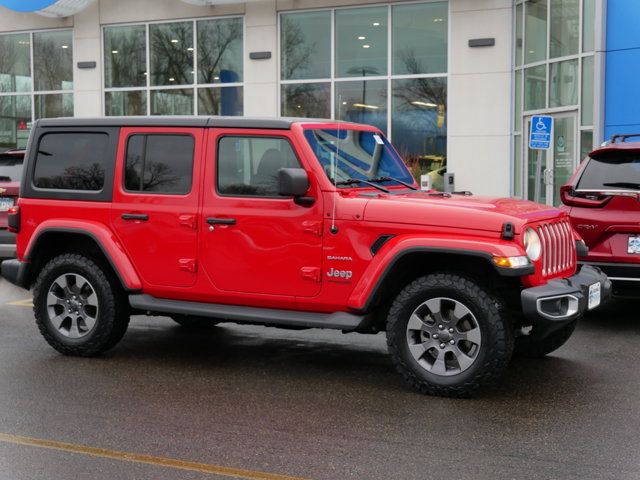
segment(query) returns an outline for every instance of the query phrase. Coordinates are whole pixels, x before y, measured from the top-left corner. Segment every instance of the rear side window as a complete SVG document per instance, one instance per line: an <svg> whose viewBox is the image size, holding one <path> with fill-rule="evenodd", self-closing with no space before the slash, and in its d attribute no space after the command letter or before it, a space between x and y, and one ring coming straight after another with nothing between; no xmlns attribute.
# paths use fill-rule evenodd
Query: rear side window
<svg viewBox="0 0 640 480"><path fill-rule="evenodd" d="M586 166L577 186L577 190L640 190L640 155L636 154L622 153L611 153L595 158L589 158Z"/></svg>
<svg viewBox="0 0 640 480"><path fill-rule="evenodd" d="M193 136L183 135L147 134L149 135L133 135L129 137L127 145L124 186L127 191L134 192L147 192L163 194L186 194L191 192L195 143Z"/></svg>
<svg viewBox="0 0 640 480"><path fill-rule="evenodd" d="M277 197L279 192L278 181L278 169L283 168L299 168L300 165L289 142L285 138L263 137L236 137L228 136L220 139L218 147L217 168L217 186L218 192L224 195Z"/></svg>
<svg viewBox="0 0 640 480"><path fill-rule="evenodd" d="M23 155L0 154L0 182L19 182L21 179L24 159Z"/></svg>
<svg viewBox="0 0 640 480"><path fill-rule="evenodd" d="M39 142L36 157L33 183L35 187L45 189L85 191L99 191L103 189L105 182L105 169L108 152L109 138L107 134L99 133L50 133L42 136Z"/></svg>

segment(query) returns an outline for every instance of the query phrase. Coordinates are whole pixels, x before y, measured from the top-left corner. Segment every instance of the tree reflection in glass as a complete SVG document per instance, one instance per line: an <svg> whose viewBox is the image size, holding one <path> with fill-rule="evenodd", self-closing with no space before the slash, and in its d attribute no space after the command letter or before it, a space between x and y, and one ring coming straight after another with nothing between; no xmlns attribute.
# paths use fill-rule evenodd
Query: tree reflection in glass
<svg viewBox="0 0 640 480"><path fill-rule="evenodd" d="M281 110L283 116L294 117L320 118L327 119L331 117L331 109L330 105L331 91L331 83L305 83L303 84L286 84L281 86Z"/></svg>
<svg viewBox="0 0 640 480"><path fill-rule="evenodd" d="M104 30L105 82L105 88L146 86L146 31L144 25L109 27Z"/></svg>
<svg viewBox="0 0 640 480"><path fill-rule="evenodd" d="M310 12L286 14L281 17L281 76L283 80L326 78L331 77L331 65L330 61L331 51L331 15L329 11L321 11L319 12Z"/></svg>
<svg viewBox="0 0 640 480"><path fill-rule="evenodd" d="M175 23L155 24L150 26L150 55L151 85L167 86L172 85L189 85L194 83L194 59L193 36L193 22L176 22Z"/></svg>
<svg viewBox="0 0 640 480"><path fill-rule="evenodd" d="M69 90L73 89L73 57L72 44L73 40L71 31L54 31L50 32L33 33L34 48L34 70L35 90L40 91L63 90Z"/></svg>
<svg viewBox="0 0 640 480"><path fill-rule="evenodd" d="M30 38L29 34L12 34L10 35L0 35L0 92L22 92L29 91L31 87L30 56Z"/></svg>

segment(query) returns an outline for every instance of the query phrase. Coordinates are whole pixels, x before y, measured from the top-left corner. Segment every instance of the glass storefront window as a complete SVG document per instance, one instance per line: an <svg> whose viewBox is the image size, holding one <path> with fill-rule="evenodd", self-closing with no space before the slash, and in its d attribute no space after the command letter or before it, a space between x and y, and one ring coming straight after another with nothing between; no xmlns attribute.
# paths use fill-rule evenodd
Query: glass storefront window
<svg viewBox="0 0 640 480"><path fill-rule="evenodd" d="M524 71L524 110L527 111L546 108L546 65L539 65L541 66L526 68Z"/></svg>
<svg viewBox="0 0 640 480"><path fill-rule="evenodd" d="M197 22L198 69L198 83L204 84L223 83L233 83L242 82L243 78L243 23L241 18L206 20Z"/></svg>
<svg viewBox="0 0 640 480"><path fill-rule="evenodd" d="M240 116L243 115L243 89L240 87L224 87L220 88L198 88L198 115L204 115Z"/></svg>
<svg viewBox="0 0 640 480"><path fill-rule="evenodd" d="M581 124L586 126L593 125L594 99L594 56L589 56L587 57L583 57L582 64L582 76L581 109Z"/></svg>
<svg viewBox="0 0 640 480"><path fill-rule="evenodd" d="M337 10L335 14L336 18L336 77L358 77L387 75L387 63L388 31L387 27L388 7L368 7L367 8L347 9Z"/></svg>
<svg viewBox="0 0 640 480"><path fill-rule="evenodd" d="M34 57L33 61L34 67L35 90L40 91L69 90L73 90L73 68L72 31L56 31L36 33L33 34L33 51Z"/></svg>
<svg viewBox="0 0 640 480"><path fill-rule="evenodd" d="M35 113L35 119L44 118L68 117L73 116L73 94L46 94L42 95L35 95L34 99Z"/></svg>
<svg viewBox="0 0 640 480"><path fill-rule="evenodd" d="M530 0L525 3L525 64L546 60L547 44L547 0Z"/></svg>
<svg viewBox="0 0 640 480"><path fill-rule="evenodd" d="M331 118L331 83L313 83L291 84L285 84L281 86L281 111L283 116L290 117L327 118Z"/></svg>
<svg viewBox="0 0 640 480"><path fill-rule="evenodd" d="M151 90L151 115L193 115L194 111L193 89L168 89L164 90Z"/></svg>
<svg viewBox="0 0 640 480"><path fill-rule="evenodd" d="M30 34L9 34L7 35L0 35L0 92L25 92L30 91L32 87L30 65Z"/></svg>
<svg viewBox="0 0 640 480"><path fill-rule="evenodd" d="M393 142L399 153L416 178L423 174L428 173L432 181L433 189L444 190L444 174L446 170L446 154L447 132L446 121L447 99L447 78L420 78L392 80L392 132Z"/></svg>
<svg viewBox="0 0 640 480"><path fill-rule="evenodd" d="M594 51L595 14L595 0L583 0L583 44L582 46L583 52L589 52Z"/></svg>
<svg viewBox="0 0 640 480"><path fill-rule="evenodd" d="M443 73L447 71L448 2L437 2L435 3L400 5L392 7L392 17L393 75L436 73Z"/></svg>
<svg viewBox="0 0 640 480"><path fill-rule="evenodd" d="M194 83L194 63L193 22L176 22L174 23L152 24L149 28L150 46L149 44L151 79L151 85L156 86L183 85L190 85Z"/></svg>
<svg viewBox="0 0 640 480"><path fill-rule="evenodd" d="M12 96L0 96L0 151L13 148L25 147L28 139L29 133L27 129L27 124L32 120L31 103L31 95L14 95Z"/></svg>
<svg viewBox="0 0 640 480"><path fill-rule="evenodd" d="M550 108L574 105L578 105L578 88L579 84L578 59L554 63L550 64L549 106Z"/></svg>
<svg viewBox="0 0 640 480"><path fill-rule="evenodd" d="M331 11L319 11L311 12L284 14L281 17L280 33L281 43L281 80L296 80L330 78L331 74Z"/></svg>
<svg viewBox="0 0 640 480"><path fill-rule="evenodd" d="M359 81L337 82L335 94L335 118L352 122L368 124L376 126L386 133L387 127L387 80L372 80L370 81Z"/></svg>
<svg viewBox="0 0 640 480"><path fill-rule="evenodd" d="M523 48L524 44L523 33L523 4L516 5L515 22L515 65L518 66L522 65L523 59Z"/></svg>
<svg viewBox="0 0 640 480"><path fill-rule="evenodd" d="M579 39L580 29L579 16L580 4L579 0L564 0L560 1L552 1L550 5L550 58L562 57L577 54L579 50Z"/></svg>
<svg viewBox="0 0 640 480"><path fill-rule="evenodd" d="M585 130L580 132L581 144L581 152L580 156L579 161L581 161L594 149L593 142L593 132L589 130Z"/></svg>
<svg viewBox="0 0 640 480"><path fill-rule="evenodd" d="M105 114L108 116L139 116L146 115L147 111L147 96L145 91L114 91L105 93Z"/></svg>
<svg viewBox="0 0 640 480"><path fill-rule="evenodd" d="M104 56L105 88L120 87L135 87L146 86L146 29L144 25L109 27L104 28Z"/></svg>

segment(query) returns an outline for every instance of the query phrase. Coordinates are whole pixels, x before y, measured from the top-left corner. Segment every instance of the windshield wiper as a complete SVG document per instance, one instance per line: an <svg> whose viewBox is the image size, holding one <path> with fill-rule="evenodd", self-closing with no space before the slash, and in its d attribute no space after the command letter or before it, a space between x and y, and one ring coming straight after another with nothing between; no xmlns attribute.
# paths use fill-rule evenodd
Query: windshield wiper
<svg viewBox="0 0 640 480"><path fill-rule="evenodd" d="M640 183L626 182L613 182L611 183L603 183L603 186L612 187L627 188L636 189L640 189Z"/></svg>
<svg viewBox="0 0 640 480"><path fill-rule="evenodd" d="M348 179L336 182L335 184L336 186L345 185L345 186L349 185L360 184L360 183L368 185L388 194L389 190L372 182L372 181L361 179L348 178Z"/></svg>
<svg viewBox="0 0 640 480"><path fill-rule="evenodd" d="M393 181L402 185L412 190L416 190L418 189L414 186L398 179L393 177L386 176L382 176L380 177L372 178L368 179L368 181L376 183L386 182L387 181Z"/></svg>

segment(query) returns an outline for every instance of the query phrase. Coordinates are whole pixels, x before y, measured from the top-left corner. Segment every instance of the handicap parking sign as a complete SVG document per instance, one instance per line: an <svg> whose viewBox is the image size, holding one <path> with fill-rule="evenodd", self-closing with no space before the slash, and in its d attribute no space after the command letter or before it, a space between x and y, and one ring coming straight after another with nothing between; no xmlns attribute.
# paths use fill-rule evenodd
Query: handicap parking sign
<svg viewBox="0 0 640 480"><path fill-rule="evenodd" d="M553 117L549 116L543 116L540 115L532 117L531 122L529 136L529 149L550 149L551 141L553 130Z"/></svg>

